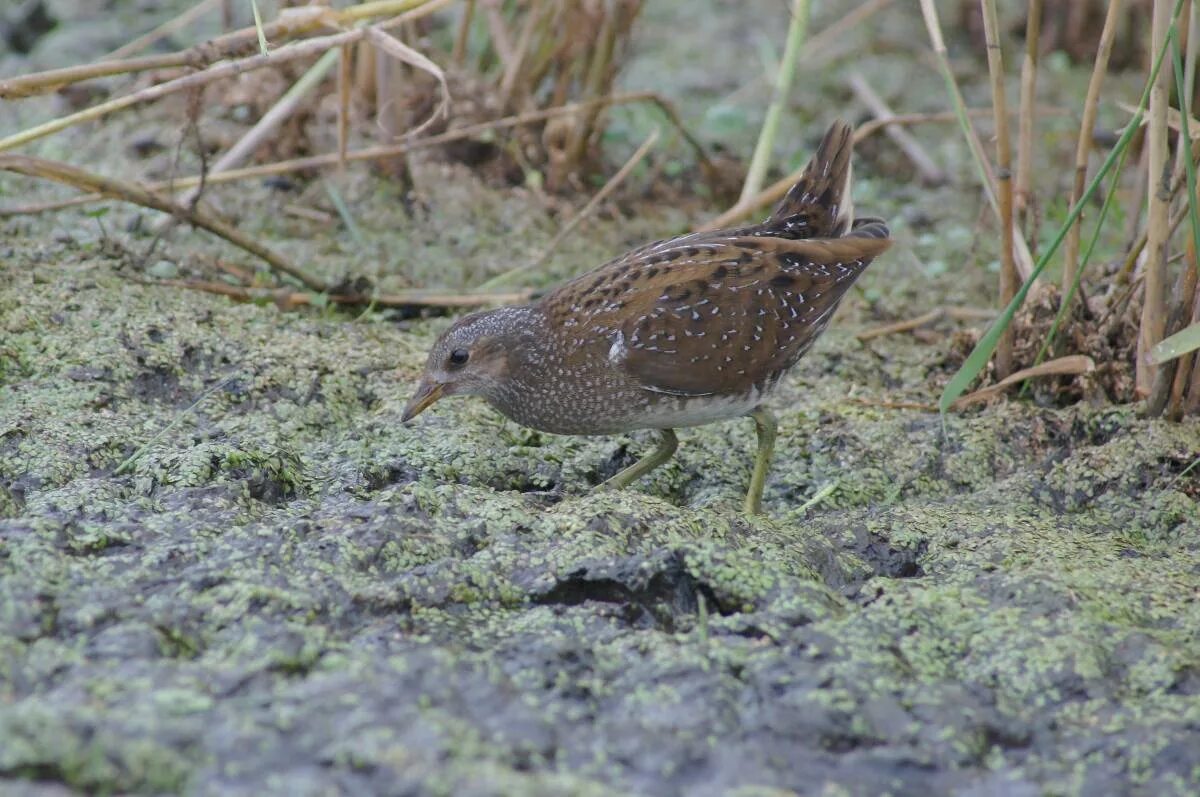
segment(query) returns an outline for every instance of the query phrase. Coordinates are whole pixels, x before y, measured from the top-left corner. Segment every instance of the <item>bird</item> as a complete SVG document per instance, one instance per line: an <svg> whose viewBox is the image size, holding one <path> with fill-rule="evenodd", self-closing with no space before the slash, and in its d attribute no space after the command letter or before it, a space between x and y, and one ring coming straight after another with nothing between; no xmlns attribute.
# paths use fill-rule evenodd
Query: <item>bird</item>
<svg viewBox="0 0 1200 797"><path fill-rule="evenodd" d="M598 486L623 489L669 460L677 450L676 430L749 415L756 425L758 449L743 507L745 514L758 514L777 433L777 420L765 402L826 328L843 297L869 264L892 245L887 224L880 218L855 218L851 193L852 128L840 120L831 124L802 174L766 220L756 225L687 234L646 244L565 283L529 303L477 312L459 319L442 333L430 350L416 390L401 416L404 424L447 395L480 396L507 418L539 431L567 435L614 435L645 429L658 431L659 441L653 450Z"/></svg>

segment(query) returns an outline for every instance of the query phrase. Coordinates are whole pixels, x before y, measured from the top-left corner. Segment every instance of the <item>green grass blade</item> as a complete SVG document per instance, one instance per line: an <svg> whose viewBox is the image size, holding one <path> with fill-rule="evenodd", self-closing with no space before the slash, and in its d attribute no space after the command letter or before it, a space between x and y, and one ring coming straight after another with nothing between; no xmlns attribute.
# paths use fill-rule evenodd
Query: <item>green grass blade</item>
<svg viewBox="0 0 1200 797"><path fill-rule="evenodd" d="M1152 363L1159 365L1182 355L1200 348L1200 323L1196 323L1166 338L1151 348L1149 355Z"/></svg>
<svg viewBox="0 0 1200 797"><path fill-rule="evenodd" d="M178 414L164 427L138 448L113 471L113 476L120 475L136 462L139 457L156 442L173 429L188 416L206 399L217 391L223 388L242 375L241 371L237 370L206 390L189 406Z"/></svg>
<svg viewBox="0 0 1200 797"><path fill-rule="evenodd" d="M323 185L330 200L347 230L358 247L362 248L366 247L366 240L351 211L337 187L330 179L324 179Z"/></svg>
<svg viewBox="0 0 1200 797"><path fill-rule="evenodd" d="M250 0L253 17L257 35L260 52L263 56L268 54L268 46L259 9L256 0Z"/></svg>
<svg viewBox="0 0 1200 797"><path fill-rule="evenodd" d="M745 180L740 200L744 202L759 193L772 155L775 136L785 109L800 53L801 45L806 37L810 12L809 0L795 0L786 40L784 54L778 70L773 96L767 111Z"/></svg>
<svg viewBox="0 0 1200 797"><path fill-rule="evenodd" d="M1083 194L1070 212L1051 243L1039 258L1030 276L974 348L963 364L947 384L939 399L939 410L944 415L956 399L963 394L989 362L1002 335L1023 303L1031 287L1057 252L1071 225L1075 223L1102 181L1122 156L1141 124L1149 99L1151 89L1156 80L1177 28L1177 20L1184 0L1177 0L1164 47L1156 55L1152 69L1133 117L1125 128L1118 142L1087 186Z"/></svg>

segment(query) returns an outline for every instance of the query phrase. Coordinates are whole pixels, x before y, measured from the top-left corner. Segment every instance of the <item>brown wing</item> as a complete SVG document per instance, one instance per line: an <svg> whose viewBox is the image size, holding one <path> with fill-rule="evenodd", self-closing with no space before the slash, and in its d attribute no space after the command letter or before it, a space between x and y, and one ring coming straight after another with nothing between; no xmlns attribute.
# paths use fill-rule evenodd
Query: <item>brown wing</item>
<svg viewBox="0 0 1200 797"><path fill-rule="evenodd" d="M610 358L647 389L686 395L737 393L775 376L793 364L823 330L844 293L874 257L891 245L883 222L861 221L845 238L802 240L709 233L688 236L647 246L566 285L546 298L547 306L559 309L559 323L578 327L581 336L611 343Z"/></svg>

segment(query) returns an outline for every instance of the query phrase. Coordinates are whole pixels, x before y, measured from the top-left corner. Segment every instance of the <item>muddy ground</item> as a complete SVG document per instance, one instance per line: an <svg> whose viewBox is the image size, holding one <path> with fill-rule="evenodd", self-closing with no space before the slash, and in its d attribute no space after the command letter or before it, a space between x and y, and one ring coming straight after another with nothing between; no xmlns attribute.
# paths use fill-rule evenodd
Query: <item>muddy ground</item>
<svg viewBox="0 0 1200 797"><path fill-rule="evenodd" d="M590 493L590 488L648 448L649 437L565 438L531 432L468 400L443 402L409 427L398 422L427 346L452 319L315 308L294 312L141 283L143 277L189 276L211 255L255 265L202 233L180 229L147 258L153 216L122 206L0 221L0 793L383 794L907 795L1194 794L1200 787L1200 474L1200 427L1140 419L1137 406L1041 406L1016 400L946 417L885 402L931 403L948 374L949 321L926 335L856 340L861 329L944 305L989 305L996 249L964 149L949 126L914 131L955 178L940 189L922 187L886 138L859 147L857 205L890 218L898 246L870 269L830 330L774 398L782 430L761 519L739 514L754 447L749 420L684 431L678 458L626 493ZM365 274L384 287L468 287L538 255L562 219L534 190L482 183L470 169L429 156L414 163L420 202L407 208L391 182L360 166L342 184L359 230L284 214L289 203L333 211L319 180L219 188L210 196L245 229L329 277ZM706 142L748 155L766 98L760 61L781 47L785 4L649 2L623 85L663 91ZM902 3L845 43L852 55L802 71L776 155L780 170L803 158L832 116L863 117L843 86L851 61L904 113L945 107L914 10ZM527 284L548 285L646 239L683 231L718 210L698 186L686 203L661 202L647 172L635 176L618 203L569 239ZM167 109L152 106L102 126L60 134L25 150L122 174L165 168L179 134ZM63 24L28 53L0 60L5 74L94 57L129 38L129 21L170 16L166 6L51 2ZM1045 102L1077 105L1087 73L1050 58ZM647 111L615 113L609 145L620 162L656 120ZM62 110L50 99L0 107L5 133ZM29 180L0 176L5 205L63 194ZM1070 148L1071 120L1048 120L1045 164ZM969 100L986 102L984 75L956 43ZM1068 177L1042 169L1048 216ZM668 141L669 173L694 174L685 149ZM132 142L149 137L168 146L147 160ZM819 6L817 30L838 12Z"/></svg>

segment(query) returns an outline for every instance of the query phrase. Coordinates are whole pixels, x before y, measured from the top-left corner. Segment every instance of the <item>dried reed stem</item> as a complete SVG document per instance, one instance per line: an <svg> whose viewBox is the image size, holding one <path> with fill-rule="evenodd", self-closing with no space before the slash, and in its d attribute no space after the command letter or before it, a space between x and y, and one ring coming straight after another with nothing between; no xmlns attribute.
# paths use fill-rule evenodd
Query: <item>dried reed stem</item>
<svg viewBox="0 0 1200 797"><path fill-rule="evenodd" d="M681 125L678 115L670 103L653 92L634 92L607 96L588 101L510 116L456 129L437 135L391 145L370 147L348 152L343 159L337 152L242 168L204 176L203 182L210 185L329 167L345 162L383 159L472 137L490 131L520 126L558 117L575 115L589 106L600 104L608 106L647 102L657 106L694 148L701 163L711 165L703 148ZM103 199L103 195L94 193L82 196L15 209L0 209L0 217L50 211L94 202ZM198 175L149 184L148 190L168 190L193 187L202 183L202 177Z"/></svg>
<svg viewBox="0 0 1200 797"><path fill-rule="evenodd" d="M1086 184L1088 157L1090 151L1100 95L1121 16L1123 0L1110 0L1084 104L1075 155L1074 179L1068 205L1073 207L1082 195ZM1066 297L1074 283L1078 265L1082 227L1080 218L1070 228L1064 244L1064 256L1061 289L1061 296Z"/></svg>
<svg viewBox="0 0 1200 797"><path fill-rule="evenodd" d="M0 99L15 99L53 91L65 85L96 78L135 72L175 67L202 69L220 60L239 55L258 41L258 27L251 26L216 38L179 52L121 60L106 60L91 64L55 69L0 81ZM323 28L338 29L371 17L403 14L394 22L411 18L412 12L420 15L443 5L434 0L379 0L338 10L317 6L288 9L278 19L263 26L263 35L272 40L289 38Z"/></svg>
<svg viewBox="0 0 1200 797"><path fill-rule="evenodd" d="M1014 207L1020 219L1025 219L1032 200L1032 166L1034 153L1033 140L1036 112L1035 106L1041 23L1043 12L1043 0L1029 0L1026 24L1025 56L1022 63L1019 102L1017 162L1014 196Z"/></svg>
<svg viewBox="0 0 1200 797"><path fill-rule="evenodd" d="M1120 285L1127 283L1147 243L1147 229L1142 229L1130 247L1122 264L1117 271L1114 280L1115 284ZM1172 236L1189 212L1189 206L1185 205L1176 210L1171 216L1168 235ZM1172 187L1171 195L1172 201L1176 196L1183 185L1183 181L1178 181ZM1200 141L1193 143L1192 154L1193 159L1200 157ZM1145 204L1141 202L1144 191L1140 190L1135 194L1139 204ZM1145 183L1146 169L1140 168L1139 175Z"/></svg>
<svg viewBox="0 0 1200 797"><path fill-rule="evenodd" d="M339 58L342 48L331 48L322 55L284 94L260 119L252 128L211 166L208 176L235 168L248 158L290 117L308 94L318 86ZM185 191L179 198L180 203L188 204L198 196L199 185Z"/></svg>
<svg viewBox="0 0 1200 797"><path fill-rule="evenodd" d="M359 29L338 34L311 39L281 47L265 55L258 55L213 65L205 70L149 87L84 110L51 120L0 140L0 152L6 151L87 121L97 120L117 111L142 103L158 99L173 93L199 88L219 80L321 53L333 48L362 39L367 29Z"/></svg>
<svg viewBox="0 0 1200 797"><path fill-rule="evenodd" d="M608 197L617 186L621 184L650 151L656 143L660 135L660 131L656 127L626 162L584 206L560 230L546 247L538 258L528 264L516 267L493 277L481 285L481 289L488 289L507 282L513 277L542 267L558 247L577 227L593 213L598 205Z"/></svg>
<svg viewBox="0 0 1200 797"><path fill-rule="evenodd" d="M512 64L515 58L515 45L501 9L501 4L496 0L484 0L484 8L487 19L492 44L500 61L501 65L507 68Z"/></svg>
<svg viewBox="0 0 1200 797"><path fill-rule="evenodd" d="M1196 320L1197 280L1197 262L1195 240L1189 239L1186 245L1187 255L1175 289L1176 304L1172 309L1172 328L1176 330L1181 329ZM1196 353L1194 350L1182 355L1173 362L1174 370L1169 392L1164 401L1166 414L1170 419L1178 421L1182 416L1184 400ZM1147 413L1153 416L1161 413L1163 408L1159 408L1156 413L1154 406L1159 400L1159 396L1152 396Z"/></svg>
<svg viewBox="0 0 1200 797"><path fill-rule="evenodd" d="M441 83L443 95L439 113L448 103L448 93L443 72L423 56L381 31L381 26L371 26L329 36L315 38L283 46L267 54L262 54L214 65L202 71L156 85L79 112L55 119L0 140L0 152L14 148L86 121L91 121L140 103L158 99L176 92L196 89L218 80L231 77L251 71L318 54L326 54L331 50L366 38L388 51L391 55L432 73ZM434 6L437 0L426 5Z"/></svg>
<svg viewBox="0 0 1200 797"><path fill-rule="evenodd" d="M1165 338L1182 330L1191 319L1197 280L1195 265L1197 248L1200 244L1200 217L1197 213L1196 179L1193 155L1191 121L1193 111L1191 99L1194 86L1198 44L1193 33L1195 21L1193 0L1184 0L1182 18L1187 20L1187 49L1182 64L1179 55L1178 38L1171 43L1175 70L1176 90L1179 101L1179 141L1172 181L1186 180L1188 186L1186 207L1191 217L1191 234L1188 238L1184 254L1185 263L1177 278L1172 292L1163 333ZM1165 413L1177 419L1181 416L1184 393L1192 358L1186 356L1158 363L1158 369L1146 407L1147 416L1155 417Z"/></svg>
<svg viewBox="0 0 1200 797"><path fill-rule="evenodd" d="M953 73L943 35L940 20L934 0L920 0L920 6L937 64L979 174L984 193L999 219L1001 212L997 189L997 178L985 153L982 143L967 114L965 101ZM1030 279L1034 270L1034 261L1024 237L1016 230L1010 227L1014 249L1015 262L1022 281Z"/></svg>
<svg viewBox="0 0 1200 797"><path fill-rule="evenodd" d="M324 291L328 288L323 281L305 272L285 257L216 217L198 208L187 207L138 184L92 173L60 162L25 156L8 155L0 157L0 169L61 183L163 212L207 230L267 262L273 269L293 277L307 287L318 292Z"/></svg>
<svg viewBox="0 0 1200 797"><path fill-rule="evenodd" d="M582 97L587 99L598 98L607 93L611 84L612 65L621 24L618 18L619 12L615 8L612 12L604 15L601 29L597 36L597 44L587 65L583 83ZM563 156L550 170L548 182L552 187L562 185L568 174L578 166L584 156L589 139L596 127L597 118L604 110L603 106L593 106L584 112L576 123L568 128L567 139L563 147Z"/></svg>
<svg viewBox="0 0 1200 797"><path fill-rule="evenodd" d="M337 149L339 160L339 171L344 174L345 168L345 160L348 148L350 120L350 104L353 85L353 48L345 44L340 50L339 58L338 85Z"/></svg>
<svg viewBox="0 0 1200 797"><path fill-rule="evenodd" d="M1136 384L1139 395L1148 396L1152 389L1157 367L1148 360L1149 351L1164 337L1166 314L1165 294L1166 282L1166 251L1169 235L1170 186L1166 168L1169 151L1167 116L1169 98L1170 70L1161 69L1151 89L1149 106L1148 149L1149 204L1148 208L1147 255L1145 266L1144 298L1139 333L1136 369ZM1171 22L1172 0L1155 0L1152 24L1152 51L1159 54L1166 45L1167 32Z"/></svg>
<svg viewBox="0 0 1200 797"><path fill-rule="evenodd" d="M1168 107L1168 126L1179 132L1179 143L1176 148L1174 165L1171 177L1172 201L1176 198L1179 186L1186 182L1190 159L1194 165L1200 141L1197 137L1200 132L1190 126L1194 109L1191 99L1194 90L1198 43L1195 36L1186 37L1186 50L1182 72L1184 85L1175 87L1180 106L1180 111ZM1188 20L1187 28L1191 28L1195 21L1194 16L1195 4L1190 0L1184 0L1181 17ZM1194 206L1194 202L1187 202L1188 207ZM1177 83L1180 77L1176 74Z"/></svg>
<svg viewBox="0 0 1200 797"><path fill-rule="evenodd" d="M319 298L311 292L299 292L286 288L253 287L233 285L228 283L198 280L138 280L141 284L187 289L224 296L239 301L270 301L283 310L329 302L342 305L374 305L380 307L422 307L464 309L525 302L531 297L531 291L520 291L485 293L456 293L425 291L406 291L388 294L340 293L328 293Z"/></svg>
<svg viewBox="0 0 1200 797"><path fill-rule="evenodd" d="M0 80L0 100L20 99L54 91L65 86L88 80L152 70L183 67L194 63L199 66L206 66L197 59L193 61L189 52L157 54L112 61L100 61L95 63L54 69L15 78Z"/></svg>
<svg viewBox="0 0 1200 797"><path fill-rule="evenodd" d="M1194 351L1190 353L1192 358L1191 375L1189 383L1184 392L1184 396L1180 415L1195 415L1200 414L1200 353ZM1198 284L1194 292L1192 316L1193 323L1200 323L1200 284ZM1198 266L1194 261L1188 265L1194 269Z"/></svg>
<svg viewBox="0 0 1200 797"><path fill-rule="evenodd" d="M993 309L943 306L934 308L914 318L902 320L872 328L857 334L856 339L863 342L876 338L915 330L944 318L950 318L954 320L991 320L995 318L997 312Z"/></svg>
<svg viewBox="0 0 1200 797"><path fill-rule="evenodd" d="M909 159L926 185L937 185L945 182L945 173L933 160L917 140L904 128L894 125L888 125L884 131ZM893 119L897 116L883 99L875 92L860 72L852 71L848 78L848 82L856 97L869 109L876 120L885 121Z"/></svg>
<svg viewBox="0 0 1200 797"><path fill-rule="evenodd" d="M466 0L459 23L452 52L452 62L456 67L461 68L464 62L472 22L476 5L476 0Z"/></svg>
<svg viewBox="0 0 1200 797"><path fill-rule="evenodd" d="M966 395L960 397L953 402L952 407L956 409L962 409L972 404L992 398L1007 389L1030 379L1043 376L1077 375L1094 371L1096 366L1092 358L1084 355L1069 355L1020 370L993 384Z"/></svg>
<svg viewBox="0 0 1200 797"><path fill-rule="evenodd" d="M501 107L509 107L518 80L526 63L535 34L541 21L545 6L545 0L533 0L530 7L526 11L525 23L523 27L511 61L506 65L500 84L499 90Z"/></svg>
<svg viewBox="0 0 1200 797"><path fill-rule="evenodd" d="M999 37L995 0L981 0L991 82L996 138L997 178L997 190L1000 208L1001 252L1001 265L999 285L999 306L1006 306L1016 294L1019 280L1014 261L1013 238L1013 198L1008 117L1002 53ZM1012 372L1014 331L1010 325L1001 336L995 352L996 373L1001 380Z"/></svg>

